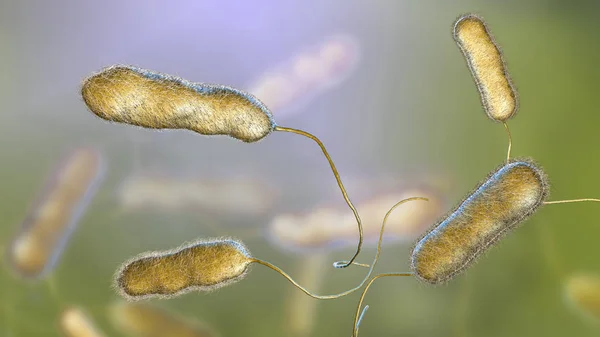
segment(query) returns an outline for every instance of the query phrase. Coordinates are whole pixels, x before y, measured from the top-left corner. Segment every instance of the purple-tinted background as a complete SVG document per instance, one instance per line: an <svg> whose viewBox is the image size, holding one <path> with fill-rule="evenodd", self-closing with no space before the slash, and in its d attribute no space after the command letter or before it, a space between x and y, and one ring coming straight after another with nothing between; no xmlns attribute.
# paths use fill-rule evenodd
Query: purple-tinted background
<svg viewBox="0 0 600 337"><path fill-rule="evenodd" d="M552 178L552 199L600 196L596 100L600 71L596 63L600 56L599 9L595 2L537 1L480 1L430 2L390 1L4 1L0 0L0 175L1 196L0 245L8 245L56 161L67 150L84 144L100 147L108 164L107 178L79 224L53 274L59 297L54 299L47 282L35 283L20 280L4 267L0 277L0 336L57 336L57 314L69 303L83 306L108 336L120 336L109 321L106 307L118 298L111 288L112 274L123 261L143 251L168 249L201 237L235 235L244 240L255 256L270 261L300 279L305 257L284 251L261 236L262 230L277 213L307 211L321 204L346 207L329 168L317 145L304 137L276 132L257 144L247 144L225 137L204 137L187 131L153 131L101 121L88 111L79 94L81 80L111 64L130 64L201 82L217 83L244 88L266 72L337 33L354 37L361 48L358 67L340 84L319 94L292 114L273 112L279 124L312 132L325 143L353 199L378 193L380 177L391 177L392 183L427 183L437 186L451 205L457 202L505 157L506 139L502 126L488 121L480 106L478 95L464 61L450 34L453 21L462 13L475 12L485 17L502 48L522 100L519 115L509 122L513 135L515 156L534 156ZM562 282L572 271L598 271L598 206L581 205L549 206L508 237L464 275L444 286L430 287L411 278L380 280L365 300L371 307L361 326L361 336L597 336L596 322L584 319L563 302ZM241 217L199 209L195 212L127 211L118 202L119 187L125 178L141 169L164 171L175 176L192 176L217 180L235 176L264 182L278 197L266 215ZM297 291L276 273L256 265L244 281L210 294L195 293L156 303L208 323L223 336L292 336L287 298ZM349 336L358 294L334 301L319 302L310 336ZM361 267L335 271L329 263L350 257L353 248L329 254L319 272L325 279L315 293L335 293L354 286L365 274ZM378 272L407 270L410 244L385 246ZM370 262L374 249L367 248L359 261Z"/></svg>

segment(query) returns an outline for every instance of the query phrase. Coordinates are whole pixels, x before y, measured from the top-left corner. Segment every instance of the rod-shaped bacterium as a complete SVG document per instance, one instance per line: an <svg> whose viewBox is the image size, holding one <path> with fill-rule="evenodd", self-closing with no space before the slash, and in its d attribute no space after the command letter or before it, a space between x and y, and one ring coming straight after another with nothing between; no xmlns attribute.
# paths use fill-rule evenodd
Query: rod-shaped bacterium
<svg viewBox="0 0 600 337"><path fill-rule="evenodd" d="M597 274L589 273L578 273L569 276L564 283L564 290L565 298L572 308L573 308L584 316L589 318L597 323L600 322L600 278Z"/></svg>
<svg viewBox="0 0 600 337"><path fill-rule="evenodd" d="M240 216L257 216L264 215L275 203L277 192L268 182L259 179L242 176L226 176L210 177L195 175L179 175L172 172L160 170L143 170L132 172L121 184L117 191L117 199L123 211L137 211L189 213L225 213Z"/></svg>
<svg viewBox="0 0 600 337"><path fill-rule="evenodd" d="M109 306L109 318L117 329L128 336L137 337L209 337L217 335L213 329L198 321L181 315L169 310L151 304L139 302L119 302Z"/></svg>
<svg viewBox="0 0 600 337"><path fill-rule="evenodd" d="M59 166L49 178L40 197L36 201L23 222L19 231L8 248L6 256L11 267L21 276L29 278L41 278L54 267L78 221L95 193L100 182L104 175L105 165L102 156L95 149L80 147L71 152L61 161Z"/></svg>
<svg viewBox="0 0 600 337"><path fill-rule="evenodd" d="M275 245L285 250L298 254L314 254L346 249L354 243L355 230L352 226L354 219L339 208L323 205L302 214L296 214L288 213L275 216L267 228L267 238ZM422 234L444 211L443 201L438 191L428 187L420 186L406 187L401 191L378 194L358 203L364 225L364 240L367 245L375 246L378 240L382 221L386 213L397 201L416 195L427 197L430 202L424 203L415 203L403 208L395 210L389 217L386 223L385 237L387 242L396 241L406 241L411 242Z"/></svg>
<svg viewBox="0 0 600 337"><path fill-rule="evenodd" d="M465 57L480 93L484 108L489 118L496 121L504 122L510 118L518 111L518 95L512 83L500 50L496 44L485 22L479 16L468 14L459 18L454 25L453 36Z"/></svg>
<svg viewBox="0 0 600 337"><path fill-rule="evenodd" d="M180 78L130 66L117 65L105 69L85 80L82 87L82 96L89 109L99 117L111 121L155 129L188 129L204 135L227 135L245 142L254 142L263 138L273 131L275 124L268 108L253 96L244 92L227 86L198 83L192 83Z"/></svg>
<svg viewBox="0 0 600 337"><path fill-rule="evenodd" d="M142 299L148 297L167 297L179 295L192 290L206 291L218 288L239 280L245 276L249 265L253 260L248 251L242 243L231 239L220 239L209 241L201 241L185 245L176 249L164 252L150 252L139 255L124 264L117 273L116 286L124 297L130 299Z"/></svg>
<svg viewBox="0 0 600 337"><path fill-rule="evenodd" d="M511 161L497 169L453 210L426 233L415 245L411 259L411 267L416 277L423 281L433 284L445 282L466 269L470 263L484 252L510 230L521 223L542 205L548 193L548 184L544 173L536 164L527 160Z"/></svg>
<svg viewBox="0 0 600 337"><path fill-rule="evenodd" d="M302 50L296 56L285 62L268 70L258 78L246 90L260 98L274 113L278 120L303 110L306 105L321 94L340 85L354 72L360 58L361 50L358 40L350 35L334 35L325 39L317 45Z"/></svg>

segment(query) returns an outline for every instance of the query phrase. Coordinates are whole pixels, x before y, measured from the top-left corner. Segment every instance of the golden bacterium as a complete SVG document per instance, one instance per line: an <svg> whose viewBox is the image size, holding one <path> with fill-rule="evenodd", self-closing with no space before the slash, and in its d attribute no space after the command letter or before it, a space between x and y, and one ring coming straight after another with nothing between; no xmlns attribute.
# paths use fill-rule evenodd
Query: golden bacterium
<svg viewBox="0 0 600 337"><path fill-rule="evenodd" d="M7 256L9 263L19 275L29 278L38 278L43 276L54 267L78 221L95 193L105 170L103 159L97 151L90 148L78 148L69 154L61 163L60 167L52 174L46 184L41 197L36 202L23 222L20 230L8 248Z"/></svg>
<svg viewBox="0 0 600 337"><path fill-rule="evenodd" d="M254 142L263 138L273 131L275 124L268 108L253 96L233 88L225 86L200 83L192 83L177 77L129 66L118 65L107 68L85 80L82 87L82 95L85 102L93 113L106 120L155 129L187 129L205 135L227 135L245 142Z"/></svg>
<svg viewBox="0 0 600 337"><path fill-rule="evenodd" d="M564 284L564 289L565 297L570 305L579 312L597 322L600 322L600 276L588 273L579 273L581 274L570 275Z"/></svg>
<svg viewBox="0 0 600 337"><path fill-rule="evenodd" d="M501 53L485 23L481 18L472 14L459 17L454 26L453 36L465 57L480 93L484 108L489 118L496 121L504 122L510 118L518 111L518 98L517 93L513 86Z"/></svg>
<svg viewBox="0 0 600 337"><path fill-rule="evenodd" d="M185 245L174 250L163 252L150 252L139 255L124 264L117 274L116 285L124 297L130 299L141 299L149 297L167 297L179 295L194 290L209 291L240 280L245 276L249 265L253 260L245 246L241 242L230 239L221 239L210 241L201 241Z"/></svg>
<svg viewBox="0 0 600 337"><path fill-rule="evenodd" d="M110 306L109 314L109 318L117 329L129 336L140 337L210 337L216 335L211 328L194 320L184 317L166 309L161 308L157 306L139 302L120 302Z"/></svg>
<svg viewBox="0 0 600 337"><path fill-rule="evenodd" d="M91 319L79 308L72 307L63 311L60 316L59 325L62 334L66 337L100 337L104 336L94 325Z"/></svg>
<svg viewBox="0 0 600 337"><path fill-rule="evenodd" d="M446 217L439 222L418 241L413 250L411 260L411 268L418 279L433 284L441 283L451 279L464 270L479 256L504 235L531 215L542 205L548 194L548 184L544 173L537 165L530 161L512 161L496 170L468 196Z"/></svg>

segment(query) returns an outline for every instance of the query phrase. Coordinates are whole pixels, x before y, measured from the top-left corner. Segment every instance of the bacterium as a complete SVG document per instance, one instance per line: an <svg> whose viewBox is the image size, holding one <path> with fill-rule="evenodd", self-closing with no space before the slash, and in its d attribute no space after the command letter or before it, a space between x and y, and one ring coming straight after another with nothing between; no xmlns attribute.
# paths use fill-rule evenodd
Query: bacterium
<svg viewBox="0 0 600 337"><path fill-rule="evenodd" d="M150 304L138 302L117 302L109 306L109 318L113 325L121 332L129 336L138 337L211 337L217 335L213 329L205 324L198 321L181 315L167 309Z"/></svg>
<svg viewBox="0 0 600 337"><path fill-rule="evenodd" d="M519 160L503 165L496 170L469 195L446 217L441 220L417 241L411 256L411 269L420 280L434 284L445 282L458 274L509 231L529 217L542 205L548 194L548 186L544 172L531 161Z"/></svg>
<svg viewBox="0 0 600 337"><path fill-rule="evenodd" d="M472 14L468 14L459 18L454 25L453 36L466 59L480 93L482 102L488 117L495 121L504 122L510 118L518 111L518 96L509 76L502 54L483 19Z"/></svg>
<svg viewBox="0 0 600 337"><path fill-rule="evenodd" d="M82 309L75 307L71 307L62 311L60 315L59 326L62 333L65 337L101 337L105 336L94 325L91 319Z"/></svg>
<svg viewBox="0 0 600 337"><path fill-rule="evenodd" d="M48 179L41 195L30 210L19 231L8 248L7 255L9 264L20 275L27 278L40 278L53 269L66 245L79 220L95 193L104 175L105 165L101 154L94 149L81 147L72 151L61 161L59 166Z"/></svg>

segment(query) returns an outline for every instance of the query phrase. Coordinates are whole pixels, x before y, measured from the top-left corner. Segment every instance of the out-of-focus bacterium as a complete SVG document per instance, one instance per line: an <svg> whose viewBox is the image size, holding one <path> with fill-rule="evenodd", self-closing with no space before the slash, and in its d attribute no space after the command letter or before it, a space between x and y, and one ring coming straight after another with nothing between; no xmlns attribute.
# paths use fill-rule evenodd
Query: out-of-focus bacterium
<svg viewBox="0 0 600 337"><path fill-rule="evenodd" d="M178 314L172 311L157 306L139 302L120 302L114 304L109 307L109 318L114 326L121 332L129 336L138 337L209 337L217 335L213 329L200 322Z"/></svg>
<svg viewBox="0 0 600 337"><path fill-rule="evenodd" d="M338 208L321 206L303 215L290 214L277 216L267 229L267 237L277 246L285 250L305 255L305 260L302 260L298 274L300 283L312 289L320 289L325 276L319 269L330 252L349 247L352 243L352 231L353 219ZM381 233L381 225L386 214L398 201L411 195L419 195L429 198L429 203L415 203L408 207L397 209L386 217L385 240L405 241L417 238L440 214L443 204L437 192L430 188L420 187L404 188L402 192L380 194L366 200L358 205L363 216L365 227L365 241L368 245L377 243ZM287 334L294 337L310 336L317 319L317 303L300 292L295 291L286 297L286 320Z"/></svg>
<svg viewBox="0 0 600 337"><path fill-rule="evenodd" d="M284 325L286 328L285 335L292 337L306 337L314 335L314 328L318 319L318 302L293 288L289 289L293 291L283 297L285 301L285 320ZM326 275L320 270L327 260L328 254L324 253L318 253L307 256L298 263L299 268L295 271L299 276L298 282L305 287L318 291L322 288Z"/></svg>
<svg viewBox="0 0 600 337"><path fill-rule="evenodd" d="M320 94L340 84L356 69L360 56L360 50L359 45L355 38L347 35L335 35L327 38L319 44L302 51L292 59L267 71L249 86L248 91L263 101L275 114L279 118L286 117L299 110L305 105Z"/></svg>
<svg viewBox="0 0 600 337"><path fill-rule="evenodd" d="M418 240L412 253L411 268L418 279L433 284L441 283L449 280L466 269L473 261L508 232L529 217L542 205L548 194L548 185L545 173L534 163L527 160L518 160L503 165L493 172L447 216L442 219Z"/></svg>
<svg viewBox="0 0 600 337"><path fill-rule="evenodd" d="M356 251L348 264L336 265L340 269L350 265L360 253L363 239L362 224L358 212L348 197L335 166L324 145L316 136L301 130L279 126L274 121L270 110L254 96L240 90L225 86L199 83L192 83L180 78L131 66L116 65L105 69L91 76L84 81L81 92L84 100L90 110L102 119L154 129L188 129L204 135L227 135L248 143L258 141L275 131L295 133L311 139L317 143L328 161L345 200L355 216L359 233L359 240ZM335 49L326 53L335 55Z"/></svg>
<svg viewBox="0 0 600 337"><path fill-rule="evenodd" d="M31 209L23 222L19 231L8 248L6 256L10 265L19 275L28 278L41 278L54 267L60 256L79 219L90 202L98 186L104 175L105 165L101 154L92 148L78 148L67 155L47 181L41 195Z"/></svg>
<svg viewBox="0 0 600 337"><path fill-rule="evenodd" d="M277 246L295 253L303 253L328 252L347 248L353 243L353 219L338 208L334 207L320 206L304 214L284 214L277 216L272 220L267 229L267 238ZM426 197L430 201L426 203L415 203L410 206L394 211L387 220L385 235L386 240L399 241L413 240L419 236L442 214L443 202L439 194L434 189L423 187L409 187L400 192L382 193L357 204L363 218L365 243L373 245L377 243L383 218L386 213L397 201L416 195Z"/></svg>
<svg viewBox="0 0 600 337"><path fill-rule="evenodd" d="M482 102L488 117L495 121L504 122L510 118L518 111L518 96L509 76L502 54L483 19L473 14L467 14L459 18L454 25L453 36L465 57L480 93Z"/></svg>
<svg viewBox="0 0 600 337"><path fill-rule="evenodd" d="M163 171L136 171L122 182L117 192L118 202L122 209L128 211L144 210L149 211L174 212L225 212L245 216L258 216L266 213L273 206L277 194L274 188L267 183L258 179L252 179L248 177L210 178L195 176L178 175Z"/></svg>
<svg viewBox="0 0 600 337"><path fill-rule="evenodd" d="M60 330L65 337L102 337L104 336L94 325L92 321L86 313L81 308L71 307L62 311L60 315L59 324Z"/></svg>
<svg viewBox="0 0 600 337"><path fill-rule="evenodd" d="M352 243L352 231L353 219L338 208L322 206L302 215L291 214L276 216L267 229L267 236L276 246L288 251L305 255L298 272L300 283L313 289L319 289L325 276L319 268L330 252L349 247ZM440 197L433 189L424 187L413 187L394 193L383 193L365 200L359 206L365 220L365 239L367 244L377 243L378 249L381 244L382 225L385 215L385 239L399 241L412 240L421 234L439 215L442 209ZM316 304L313 300L298 292L294 292L286 296L287 318L286 326L288 335L299 337L311 335L318 316ZM395 208L398 201L411 195L420 195L429 198L429 203L416 203L391 212L390 207ZM373 269L377 261L377 256L372 266L355 263Z"/></svg>
<svg viewBox="0 0 600 337"><path fill-rule="evenodd" d="M211 239L184 245L174 250L143 253L125 262L116 274L115 285L121 295L126 299L135 300L154 297L165 298L176 296L193 290L208 291L228 285L241 279L246 275L249 265L255 263L265 266L277 272L304 293L313 298L326 300L342 297L354 292L361 288L371 274L379 258L385 225L388 217L395 208L407 202L417 200L429 200L422 197L412 197L397 202L388 212L384 218L380 233L376 256L371 266L360 264L358 265L370 267L367 275L357 287L338 294L330 295L315 295L300 285L286 273L278 267L266 261L252 257L241 241L230 239ZM340 261L345 264L356 263L349 261Z"/></svg>
<svg viewBox="0 0 600 337"><path fill-rule="evenodd" d="M176 249L162 252L151 252L140 254L124 264L121 269L117 272L116 285L124 297L128 299L141 299L149 297L167 297L179 295L192 290L209 291L240 280L246 275L248 267L253 260L245 246L241 242L230 239L221 239L209 241L201 241L184 245Z"/></svg>
<svg viewBox="0 0 600 337"><path fill-rule="evenodd" d="M590 273L578 273L569 276L564 283L564 290L565 298L570 306L585 317L600 323L600 276Z"/></svg>

